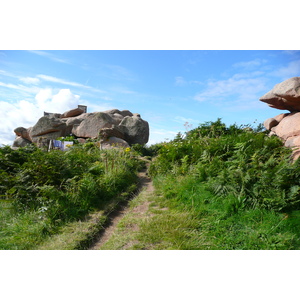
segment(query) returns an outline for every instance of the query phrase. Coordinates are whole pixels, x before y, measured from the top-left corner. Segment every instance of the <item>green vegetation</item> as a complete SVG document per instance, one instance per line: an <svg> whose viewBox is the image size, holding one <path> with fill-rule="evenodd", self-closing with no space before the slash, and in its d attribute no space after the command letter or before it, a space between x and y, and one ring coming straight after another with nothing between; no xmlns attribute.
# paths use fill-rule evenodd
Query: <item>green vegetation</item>
<svg viewBox="0 0 300 300"><path fill-rule="evenodd" d="M152 198L148 215L142 219L129 212L121 223L115 234L103 249L113 248L120 249L300 249L300 161L292 162L290 158L291 150L283 147L282 142L274 136L269 137L267 132L263 132L261 126L255 128L233 125L228 127L219 120L215 122L208 122L184 135L179 134L173 141L156 145L159 154L153 158L149 171L154 181L156 191ZM139 230L131 233L131 241L124 239L127 229L135 223ZM147 200L139 199L140 203Z"/></svg>
<svg viewBox="0 0 300 300"><path fill-rule="evenodd" d="M45 152L32 145L14 151L8 146L0 148L0 245L0 249L35 249L50 236L59 234L72 224L85 222L90 214L101 211L103 216L98 218L100 226L104 222L106 213L130 196L136 190L137 177L136 172L141 165L141 161L137 160L132 152L120 150L101 151L94 143L87 143L83 145L76 145L66 152L58 151Z"/></svg>
<svg viewBox="0 0 300 300"><path fill-rule="evenodd" d="M249 127L233 125L227 128L219 119L215 122L208 122L189 132L184 136L179 135L173 141L163 144L156 159L151 165L150 172L155 179L158 192L163 196L160 200L160 204L170 208L165 214L164 218L168 219L168 214L188 212L188 219L192 219L190 226L180 225L188 237L182 238L180 243L173 235L179 230L165 228L155 229L165 233L160 241L173 240L167 247L173 249L190 249L299 249L300 245L300 160L292 163L290 159L291 150L282 146L282 142L275 136L268 137L267 132L262 132L262 126L255 129ZM149 229L157 222L156 217L144 224L145 238L149 235ZM160 248L159 244L153 248Z"/></svg>
<svg viewBox="0 0 300 300"><path fill-rule="evenodd" d="M74 146L67 152L56 151L44 152L32 146L15 150L6 147L0 148L0 193L1 197L0 224L0 249L86 249L93 238L106 221L108 213L116 208L119 203L130 196L136 188L137 171L144 162L136 156L145 156L152 160L148 171L157 189L152 194L142 193L131 201L129 212L119 224L113 236L101 249L300 249L300 160L293 162L291 158L291 149L285 148L277 137L268 135L261 127L255 128L233 125L228 127L219 119L215 122L207 122L183 135L179 133L174 140L149 147L134 145L131 149L102 151L97 148L94 142ZM138 206L149 207L146 213L138 214Z"/></svg>

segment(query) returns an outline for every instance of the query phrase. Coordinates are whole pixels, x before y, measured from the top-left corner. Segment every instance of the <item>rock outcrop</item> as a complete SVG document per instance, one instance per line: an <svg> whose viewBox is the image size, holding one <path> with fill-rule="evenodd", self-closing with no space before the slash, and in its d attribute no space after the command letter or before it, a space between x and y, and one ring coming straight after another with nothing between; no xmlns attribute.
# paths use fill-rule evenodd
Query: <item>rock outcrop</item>
<svg viewBox="0 0 300 300"><path fill-rule="evenodd" d="M64 114L60 115L60 118L65 118L74 117L80 115L84 112L83 110L79 108L74 108L76 109L73 109L63 113Z"/></svg>
<svg viewBox="0 0 300 300"><path fill-rule="evenodd" d="M29 144L31 144L31 142L29 140L25 139L20 136L17 136L16 139L15 139L13 144L12 147L24 147Z"/></svg>
<svg viewBox="0 0 300 300"><path fill-rule="evenodd" d="M270 130L270 135L277 135L283 141L285 146L293 148L293 153L292 157L295 161L300 155L300 77L294 77L284 81L274 86L274 88L262 97L261 96L260 101L267 103L271 107L276 108L282 110L289 110L291 113L283 113L276 116L268 119L264 121L264 125L267 130Z"/></svg>
<svg viewBox="0 0 300 300"><path fill-rule="evenodd" d="M32 142L37 144L41 139L46 140L55 139L67 136L71 134L77 138L82 144L87 138L100 139L104 148L110 148L115 146L128 147L133 144L147 144L149 137L149 125L147 121L143 120L139 114L134 114L127 110L122 111L115 109L102 112L86 113L86 107L82 106L77 106L79 107L68 111L62 114L56 113L45 113L38 121L35 125L27 129L23 127L19 127L14 130L16 134L16 139L14 143L14 147L21 147Z"/></svg>
<svg viewBox="0 0 300 300"><path fill-rule="evenodd" d="M117 123L111 115L107 113L101 112L97 112L84 119L80 124L73 126L72 133L73 134L78 137L87 138L96 138L99 134L100 129L105 128L111 128L112 126L117 124Z"/></svg>
<svg viewBox="0 0 300 300"><path fill-rule="evenodd" d="M300 77L293 77L282 82L274 86L274 88L270 91L260 98L260 101L267 103L271 107L276 108L282 110L288 110L291 112L296 112L300 111Z"/></svg>

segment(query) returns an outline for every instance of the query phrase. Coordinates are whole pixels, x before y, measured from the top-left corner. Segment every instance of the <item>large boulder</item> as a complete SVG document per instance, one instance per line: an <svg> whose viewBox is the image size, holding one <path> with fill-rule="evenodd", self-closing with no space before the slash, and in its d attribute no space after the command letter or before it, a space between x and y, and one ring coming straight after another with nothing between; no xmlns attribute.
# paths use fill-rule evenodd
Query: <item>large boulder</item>
<svg viewBox="0 0 300 300"><path fill-rule="evenodd" d="M28 140L27 139L20 137L22 136L17 136L15 139L13 144L12 147L25 147L26 145L33 144Z"/></svg>
<svg viewBox="0 0 300 300"><path fill-rule="evenodd" d="M67 136L71 134L74 127L79 126L84 119L88 118L91 114L92 113L83 113L79 115L74 117L70 117L62 119L62 121L66 123L66 130L65 135Z"/></svg>
<svg viewBox="0 0 300 300"><path fill-rule="evenodd" d="M290 137L296 136L300 135L300 112L296 113L292 113L281 120L274 130L275 134L284 140L286 140Z"/></svg>
<svg viewBox="0 0 300 300"><path fill-rule="evenodd" d="M94 138L98 137L100 129L103 128L110 128L114 125L117 125L117 122L110 116L112 115L103 112L99 112L93 114L87 118L82 121L78 126L74 126L72 132L75 136L85 138Z"/></svg>
<svg viewBox="0 0 300 300"><path fill-rule="evenodd" d="M270 130L270 135L276 135L283 141L285 146L293 149L293 153L292 157L295 161L300 155L300 86L300 77L293 77L275 85L273 89L260 98L260 101L267 103L271 107L276 108L282 110L289 110L289 113L280 114L272 118L265 120L264 125L267 130Z"/></svg>
<svg viewBox="0 0 300 300"><path fill-rule="evenodd" d="M279 122L274 118L270 118L266 120L265 120L263 124L264 126L267 130L272 130L270 129L278 125Z"/></svg>
<svg viewBox="0 0 300 300"><path fill-rule="evenodd" d="M121 129L117 126L113 125L112 127L108 128L101 128L99 132L99 136L101 140L105 140L109 138L110 137L116 137L122 139L126 138L125 137L124 134Z"/></svg>
<svg viewBox="0 0 300 300"><path fill-rule="evenodd" d="M26 139L31 142L32 141L30 135L30 130L32 129L31 127L27 129L23 127L17 127L14 131L16 135L16 136L23 137L21 138Z"/></svg>
<svg viewBox="0 0 300 300"><path fill-rule="evenodd" d="M85 112L83 110L79 108L75 108L75 109L70 110L63 113L60 117L61 118L68 118L77 116L82 114L83 113Z"/></svg>
<svg viewBox="0 0 300 300"><path fill-rule="evenodd" d="M52 138L56 138L61 136L65 136L66 130L66 123L61 120L61 119L53 117L45 117L45 116L40 118L36 124L32 127L30 134L31 139L34 143L39 137L43 136L43 137L51 139Z"/></svg>
<svg viewBox="0 0 300 300"><path fill-rule="evenodd" d="M135 144L145 144L148 142L149 136L149 126L148 122L142 119L139 115L136 115L131 117L127 116L123 119L119 126L120 130L124 133L124 138L130 145Z"/></svg>
<svg viewBox="0 0 300 300"><path fill-rule="evenodd" d="M260 101L267 103L271 107L276 108L282 110L288 110L291 112L296 112L300 111L300 77L293 77L275 85L273 89L260 98Z"/></svg>

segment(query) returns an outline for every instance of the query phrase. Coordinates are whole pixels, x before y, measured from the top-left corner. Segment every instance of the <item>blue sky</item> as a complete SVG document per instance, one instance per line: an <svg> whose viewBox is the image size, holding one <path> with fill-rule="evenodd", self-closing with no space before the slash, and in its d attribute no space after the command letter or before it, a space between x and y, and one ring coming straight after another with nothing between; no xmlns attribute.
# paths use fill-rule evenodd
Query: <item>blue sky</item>
<svg viewBox="0 0 300 300"><path fill-rule="evenodd" d="M88 112L101 111L113 108L130 110L134 113L140 113L143 119L148 120L150 127L150 144L172 139L177 133L186 131L186 121L192 129L205 121L214 121L219 117L227 124L249 124L258 123L285 111L275 110L260 102L259 98L267 92L276 84L288 78L300 75L300 51L260 50L155 50L94 50L24 51L0 50L0 100L2 111L2 120L0 126L0 144L11 144L14 139L14 128L22 126L27 128L35 124L45 111L62 113L81 104L88 106Z"/></svg>

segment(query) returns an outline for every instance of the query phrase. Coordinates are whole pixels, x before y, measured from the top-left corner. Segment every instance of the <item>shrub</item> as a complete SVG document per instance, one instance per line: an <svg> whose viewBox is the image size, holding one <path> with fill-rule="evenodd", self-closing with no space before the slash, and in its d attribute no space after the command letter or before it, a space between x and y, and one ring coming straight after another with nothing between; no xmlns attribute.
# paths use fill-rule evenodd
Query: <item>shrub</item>
<svg viewBox="0 0 300 300"><path fill-rule="evenodd" d="M158 152L158 155L150 166L150 175L154 177L160 174L173 174L174 176L192 173L201 182L205 182L207 189L217 196L227 197L229 195L243 200L244 207L260 207L282 211L287 211L300 208L300 182L299 171L300 161L291 164L290 158L291 150L283 146L281 141L275 136L270 137L259 128L250 130L234 125L227 127L219 119L215 122L207 122L192 130L184 136L178 135L172 142L164 143Z"/></svg>

